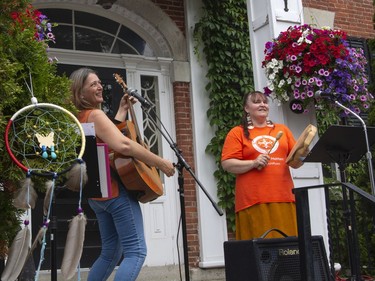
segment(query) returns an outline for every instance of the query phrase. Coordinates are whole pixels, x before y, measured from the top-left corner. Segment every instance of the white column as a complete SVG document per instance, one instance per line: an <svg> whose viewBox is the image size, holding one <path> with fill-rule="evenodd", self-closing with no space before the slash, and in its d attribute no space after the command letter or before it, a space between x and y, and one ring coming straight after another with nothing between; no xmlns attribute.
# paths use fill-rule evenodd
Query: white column
<svg viewBox="0 0 375 281"><path fill-rule="evenodd" d="M205 86L208 82L205 76L207 72L207 67L202 60L199 60L194 53L194 43L193 34L194 26L199 20L201 16L202 6L201 0L190 0L185 2L187 31L188 49L191 66L191 93L194 143L193 147L195 160L195 174L215 202L218 202L217 195L217 185L213 173L217 168L214 157L206 153L205 149L214 135L214 130L210 125L206 115L209 107L209 99L206 93ZM224 258L223 243L227 238L226 220L225 215L219 216L209 200L197 184L197 201L199 228L200 254L200 259L199 266L203 268L217 267L224 265Z"/></svg>

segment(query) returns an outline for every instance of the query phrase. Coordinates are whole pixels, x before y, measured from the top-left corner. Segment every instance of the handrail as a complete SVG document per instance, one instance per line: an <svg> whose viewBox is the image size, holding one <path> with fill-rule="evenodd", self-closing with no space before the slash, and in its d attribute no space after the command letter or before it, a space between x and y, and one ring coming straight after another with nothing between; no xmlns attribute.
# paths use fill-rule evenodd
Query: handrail
<svg viewBox="0 0 375 281"><path fill-rule="evenodd" d="M344 182L337 182L335 183L323 184L301 187L297 187L293 189L296 199L296 203L300 257L301 276L302 280L309 281L315 281L314 274L312 251L311 229L309 203L308 190L313 189L324 188L326 201L328 234L328 240L330 251L330 255L332 255L330 227L329 202L329 188L335 186L340 186L347 189L349 191L351 204L348 205L346 191L343 190L343 199L346 210L346 221L347 233L348 238L352 243L347 244L354 244L349 246L353 256L351 258L352 262L351 267L353 277L351 280L361 281L359 266L359 260L357 248L358 240L356 229L355 217L354 216L355 210L353 202L353 192L355 192L375 206L375 197L350 183ZM335 279L334 264L333 259L330 258L331 273L330 276L331 281Z"/></svg>
<svg viewBox="0 0 375 281"><path fill-rule="evenodd" d="M357 193L361 195L364 198L375 204L375 196L372 195L366 192L354 185L346 182L347 183L341 183L341 185L348 187L348 189L352 190Z"/></svg>

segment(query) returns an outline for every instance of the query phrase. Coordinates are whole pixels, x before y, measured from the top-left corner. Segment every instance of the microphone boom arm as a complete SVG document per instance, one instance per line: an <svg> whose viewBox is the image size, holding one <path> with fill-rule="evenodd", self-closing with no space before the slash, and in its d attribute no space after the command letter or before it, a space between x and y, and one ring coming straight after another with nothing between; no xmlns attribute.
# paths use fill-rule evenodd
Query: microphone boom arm
<svg viewBox="0 0 375 281"><path fill-rule="evenodd" d="M364 121L360 116L350 109L346 107L336 100L335 99L335 104L342 108L343 109L349 112L357 118L361 123L363 127L365 137L367 152L366 151L366 156L368 164L369 175L370 179L370 183L372 195L375 195L374 181L374 177L372 163L372 155L370 149L366 125Z"/></svg>

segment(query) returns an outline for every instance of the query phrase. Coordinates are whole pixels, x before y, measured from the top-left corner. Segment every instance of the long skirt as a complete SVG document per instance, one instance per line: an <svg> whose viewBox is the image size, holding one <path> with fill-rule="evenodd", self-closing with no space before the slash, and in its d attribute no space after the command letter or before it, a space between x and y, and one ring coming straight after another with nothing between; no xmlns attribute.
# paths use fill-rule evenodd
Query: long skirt
<svg viewBox="0 0 375 281"><path fill-rule="evenodd" d="M264 204L258 204L240 211L236 213L236 240L248 240L261 237L265 232L273 228L275 228L283 232L288 236L297 236L296 208L295 203L268 203ZM284 236L276 231L272 231L264 238L279 238Z"/></svg>

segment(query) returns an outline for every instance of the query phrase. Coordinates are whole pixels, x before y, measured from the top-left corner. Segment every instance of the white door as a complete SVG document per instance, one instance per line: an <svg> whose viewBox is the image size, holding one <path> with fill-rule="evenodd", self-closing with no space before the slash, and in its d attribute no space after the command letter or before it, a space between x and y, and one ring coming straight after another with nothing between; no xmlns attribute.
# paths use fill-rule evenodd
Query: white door
<svg viewBox="0 0 375 281"><path fill-rule="evenodd" d="M151 102L151 107L141 109L139 102L136 107L136 112L138 124L141 132L143 132L145 142L151 151L172 161L176 161L176 158L170 146L175 141L174 134L173 101L173 96L169 86L163 84L163 77L158 73L146 72L144 71L140 72L128 73L127 83L129 87L136 89L138 93ZM177 249L176 240L179 209L177 184L175 178L169 178L162 175L162 179L164 192L162 196L151 202L142 205L142 209L144 216L144 222L148 253L145 264L149 266L159 266L177 263ZM158 130L158 127L168 139L167 141Z"/></svg>

